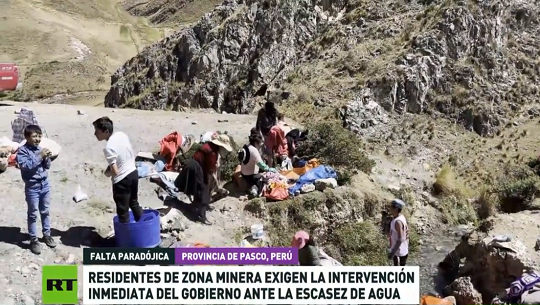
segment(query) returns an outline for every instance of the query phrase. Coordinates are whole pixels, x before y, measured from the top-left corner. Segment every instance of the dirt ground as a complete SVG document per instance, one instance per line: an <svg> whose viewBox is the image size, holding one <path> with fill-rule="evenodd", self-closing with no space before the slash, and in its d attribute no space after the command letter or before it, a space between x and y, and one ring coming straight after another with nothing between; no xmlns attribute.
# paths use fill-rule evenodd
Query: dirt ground
<svg viewBox="0 0 540 305"><path fill-rule="evenodd" d="M101 173L106 164L102 152L105 142L97 142L93 134L92 121L101 116L109 115L115 124L115 129L126 132L130 137L136 151L151 151L157 147L160 139L171 131L177 131L199 135L210 130L227 130L240 143L255 121L254 117L250 116L198 113L148 112L132 110L117 110L91 107L58 105L26 104L37 113L38 121L45 129L49 137L62 145L62 151L50 170L50 178L53 191L51 210L53 234L60 245L55 249L45 248L40 256L32 255L19 241L26 239L26 208L20 172L10 167L0 178L0 205L4 212L0 220L0 274L4 275L0 282L0 297L1 304L12 304L16 301L31 305L33 301L41 299L41 266L55 263L79 263L82 259L82 247L89 232L95 228L101 232L108 232L114 215L110 181ZM215 225L207 226L185 219L182 240L203 242L219 246L232 246L236 244L239 226L250 226L256 221L243 213L243 203L236 198L231 197L215 202L215 210L209 213L209 218ZM158 199L154 190L157 186L144 179L140 179L140 205L157 208L163 206L163 202ZM14 106L0 106L0 136L12 137L10 122L17 116L13 112L25 104L13 103ZM87 201L76 203L71 199L79 184L91 198ZM83 110L85 115L78 115L77 110ZM218 120L229 120L225 123L218 123Z"/></svg>
<svg viewBox="0 0 540 305"><path fill-rule="evenodd" d="M162 38L167 29L149 26L146 19L134 17L124 11L117 0L82 1L78 0L8 0L0 2L0 26L3 34L0 43L0 62L15 62L20 66L24 92L31 100L46 98L55 96L54 103L63 100L63 94L84 94L84 98L73 97L64 102L95 105L102 102L103 97L110 84L110 75L126 61L137 54L143 47Z"/></svg>
<svg viewBox="0 0 540 305"><path fill-rule="evenodd" d="M64 264L76 264L82 261L82 248L86 246L89 232L96 230L102 234L110 232L114 213L110 181L101 173L106 165L102 151L105 143L97 142L93 134L92 121L101 116L109 116L115 123L115 129L126 132L130 137L136 151L152 151L156 149L161 138L172 131L193 134L197 136L209 130L227 131L241 145L255 121L255 116L196 112L186 113L121 109L69 105L7 102L0 107L0 136L12 137L10 122L17 116L14 112L22 107L28 107L35 111L37 118L49 137L63 146L59 158L53 162L50 172L50 178L53 191L51 211L53 234L60 245L55 249L45 249L40 256L32 255L21 241L26 239L26 205L19 171L11 167L0 178L0 206L4 211L0 220L0 274L6 275L0 282L0 286L8 289L0 289L0 304L33 304L41 299L40 272L42 265L57 263ZM203 242L218 246L235 246L242 229L260 221L244 211L245 203L234 197L229 197L215 202L215 210L208 214L213 226L207 226L192 222L187 218L181 218L184 229L180 234L183 241ZM377 159L373 175L359 175L352 186L356 191L382 194L390 198L393 192L404 184L419 190L430 176L428 171L412 171L405 167L386 161L383 157ZM158 199L154 191L157 186L144 179L140 179L140 203L145 207L160 208L164 203ZM72 198L78 185L79 184L91 199L78 203L73 202ZM431 219L429 209L423 209L421 219ZM78 110L82 111L84 115L78 115Z"/></svg>

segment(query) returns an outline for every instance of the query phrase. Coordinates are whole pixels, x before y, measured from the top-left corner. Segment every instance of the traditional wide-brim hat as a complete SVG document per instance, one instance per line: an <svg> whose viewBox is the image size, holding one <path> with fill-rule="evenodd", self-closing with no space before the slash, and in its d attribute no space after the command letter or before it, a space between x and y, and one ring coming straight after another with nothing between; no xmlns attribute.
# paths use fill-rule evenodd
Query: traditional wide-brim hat
<svg viewBox="0 0 540 305"><path fill-rule="evenodd" d="M230 139L227 135L221 134L214 134L212 137L211 143L212 143L221 147L222 147L229 152L233 151L232 150L232 148L230 144Z"/></svg>

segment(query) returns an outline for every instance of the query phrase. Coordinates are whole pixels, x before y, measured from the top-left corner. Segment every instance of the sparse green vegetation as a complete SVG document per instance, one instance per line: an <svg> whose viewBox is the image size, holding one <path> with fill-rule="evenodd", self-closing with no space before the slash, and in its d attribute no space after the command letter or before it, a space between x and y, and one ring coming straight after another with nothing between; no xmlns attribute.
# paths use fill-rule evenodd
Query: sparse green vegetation
<svg viewBox="0 0 540 305"><path fill-rule="evenodd" d="M496 182L492 192L498 196L501 211L506 212L516 212L527 209L527 207L540 192L540 178L534 170L524 165L507 165ZM535 165L535 170L538 168Z"/></svg>
<svg viewBox="0 0 540 305"><path fill-rule="evenodd" d="M444 164L439 172L433 185L433 191L435 195L439 197L438 208L443 215L443 220L448 223L453 225L458 224L476 223L477 219L476 209L474 203L469 200L471 197L471 191L466 188L463 184L457 181L453 168L449 164Z"/></svg>
<svg viewBox="0 0 540 305"><path fill-rule="evenodd" d="M298 156L308 159L313 158L318 158L322 163L333 167L338 173L338 177L341 183L347 183L356 174L360 171L367 173L371 173L374 163L362 149L364 146L360 138L351 132L336 123L325 123L321 122L308 125L309 132L309 136L307 140L301 143L297 149Z"/></svg>
<svg viewBox="0 0 540 305"><path fill-rule="evenodd" d="M382 226L378 222L378 216L382 210L384 201L371 194L367 194L361 197L352 191L329 191L311 193L269 206L269 222L268 229L274 246L290 246L291 238L297 230L304 230L315 236L316 241L330 255L340 261L345 265L384 265L388 264L387 257L388 238L383 234ZM419 245L419 240L415 228L410 226L410 249L412 253L417 252Z"/></svg>

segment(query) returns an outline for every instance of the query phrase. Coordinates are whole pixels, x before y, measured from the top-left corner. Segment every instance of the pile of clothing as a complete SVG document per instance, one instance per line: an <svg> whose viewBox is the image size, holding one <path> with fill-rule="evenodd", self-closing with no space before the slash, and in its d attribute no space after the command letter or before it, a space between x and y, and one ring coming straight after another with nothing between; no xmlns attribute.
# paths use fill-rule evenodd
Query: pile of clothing
<svg viewBox="0 0 540 305"><path fill-rule="evenodd" d="M540 304L540 273L535 271L527 272L510 284L510 287L506 290L504 294L493 299L491 303L492 304L500 305L505 304Z"/></svg>
<svg viewBox="0 0 540 305"><path fill-rule="evenodd" d="M296 196L300 194L308 193L317 190L322 191L328 188L335 188L338 186L336 178L337 174L333 168L323 165L316 159L300 162L295 162L295 168L282 170L278 173L268 172L261 174L261 178L263 183L263 187L261 191L258 195L264 197L268 200L273 201L285 200L292 196ZM241 180L238 168L235 180Z"/></svg>

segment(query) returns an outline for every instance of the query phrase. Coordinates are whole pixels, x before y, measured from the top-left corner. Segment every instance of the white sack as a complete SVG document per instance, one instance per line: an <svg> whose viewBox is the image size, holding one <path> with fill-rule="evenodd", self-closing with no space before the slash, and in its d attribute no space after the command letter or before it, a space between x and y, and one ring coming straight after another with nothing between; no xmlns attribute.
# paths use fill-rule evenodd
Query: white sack
<svg viewBox="0 0 540 305"><path fill-rule="evenodd" d="M61 146L56 143L55 141L48 138L43 137L41 140L40 145L38 145L42 148L46 148L50 150L52 155L51 156L51 157L55 157L59 155L61 151ZM20 145L22 146L23 145L26 143L26 140L23 140Z"/></svg>
<svg viewBox="0 0 540 305"><path fill-rule="evenodd" d="M77 189L73 197L73 200L77 203L86 200L88 200L88 195L82 191L82 189L80 185L78 185Z"/></svg>

